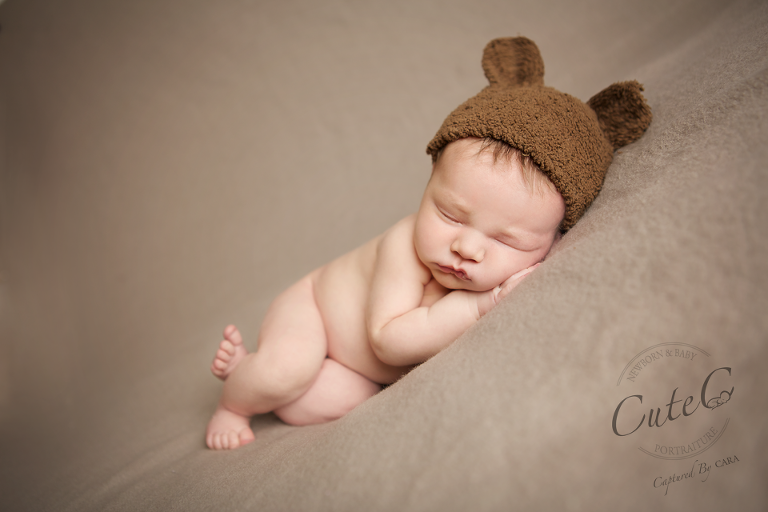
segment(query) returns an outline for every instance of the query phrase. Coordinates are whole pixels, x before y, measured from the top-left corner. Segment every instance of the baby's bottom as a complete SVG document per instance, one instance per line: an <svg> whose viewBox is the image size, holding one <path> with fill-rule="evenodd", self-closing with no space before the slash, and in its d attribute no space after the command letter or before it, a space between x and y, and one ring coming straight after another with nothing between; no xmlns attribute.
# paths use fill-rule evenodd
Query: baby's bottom
<svg viewBox="0 0 768 512"><path fill-rule="evenodd" d="M301 425L326 422L340 417L380 390L380 386L337 362L327 358L327 342L324 325L314 297L311 275L306 277L278 296L270 307L263 321L256 352L246 353L238 330L232 325L225 330L225 337L212 365L212 372L225 381L222 396L217 410L209 424L206 439L210 448L233 448L254 440L247 420L251 416L272 411L287 423Z"/></svg>

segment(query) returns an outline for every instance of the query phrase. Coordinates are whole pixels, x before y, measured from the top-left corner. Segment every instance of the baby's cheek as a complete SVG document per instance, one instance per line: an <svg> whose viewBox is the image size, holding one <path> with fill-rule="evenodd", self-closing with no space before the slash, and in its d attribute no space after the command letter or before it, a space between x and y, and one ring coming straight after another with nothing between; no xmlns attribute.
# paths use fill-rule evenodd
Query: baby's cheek
<svg viewBox="0 0 768 512"><path fill-rule="evenodd" d="M517 267L521 265L519 254L510 248L505 248L497 252L492 260L489 260L488 276L490 280L502 282L506 280L510 276L515 273Z"/></svg>
<svg viewBox="0 0 768 512"><path fill-rule="evenodd" d="M417 224L414 236L414 243L418 256L422 259L428 259L432 257L438 237L436 235L437 229L426 222L421 222L423 223Z"/></svg>

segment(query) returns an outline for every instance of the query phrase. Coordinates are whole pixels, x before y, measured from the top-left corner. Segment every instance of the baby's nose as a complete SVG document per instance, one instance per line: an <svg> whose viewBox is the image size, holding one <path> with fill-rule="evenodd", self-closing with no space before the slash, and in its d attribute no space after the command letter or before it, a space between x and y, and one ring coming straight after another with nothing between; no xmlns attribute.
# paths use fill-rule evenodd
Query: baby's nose
<svg viewBox="0 0 768 512"><path fill-rule="evenodd" d="M470 260L480 263L484 257L484 248L481 241L475 233L463 233L462 235L456 238L451 246L451 251L457 254L462 258L466 260Z"/></svg>

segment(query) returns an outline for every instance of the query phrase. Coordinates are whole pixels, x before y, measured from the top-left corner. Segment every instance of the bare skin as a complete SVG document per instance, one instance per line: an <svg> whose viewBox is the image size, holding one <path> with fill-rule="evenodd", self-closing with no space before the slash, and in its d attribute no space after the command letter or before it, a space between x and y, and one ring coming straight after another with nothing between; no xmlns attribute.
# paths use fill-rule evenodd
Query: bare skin
<svg viewBox="0 0 768 512"><path fill-rule="evenodd" d="M513 162L497 162L487 152L480 152L478 139L463 139L448 145L435 167L418 212L402 220L380 236L306 276L275 299L261 324L257 352L247 353L238 329L228 325L210 370L224 382L222 397L207 429L206 442L211 449L234 449L254 440L248 421L251 416L272 411L285 422L297 426L336 420L414 367L441 351L494 306L543 260L555 241L564 212L563 198L554 191L531 192Z"/></svg>

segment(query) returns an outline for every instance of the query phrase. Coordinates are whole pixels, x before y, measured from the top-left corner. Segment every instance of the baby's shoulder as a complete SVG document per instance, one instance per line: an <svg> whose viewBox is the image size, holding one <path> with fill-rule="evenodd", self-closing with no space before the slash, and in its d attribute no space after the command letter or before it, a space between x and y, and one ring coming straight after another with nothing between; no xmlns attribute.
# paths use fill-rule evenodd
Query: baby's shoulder
<svg viewBox="0 0 768 512"><path fill-rule="evenodd" d="M400 220L385 232L381 238L379 245L379 252L393 250L401 252L407 249L415 253L413 238L415 226L416 215L414 214Z"/></svg>
<svg viewBox="0 0 768 512"><path fill-rule="evenodd" d="M416 215L414 214L401 220L384 233L377 248L377 269L386 273L396 274L403 277L410 276L426 283L429 279L429 272L419 259L414 244L414 234Z"/></svg>

